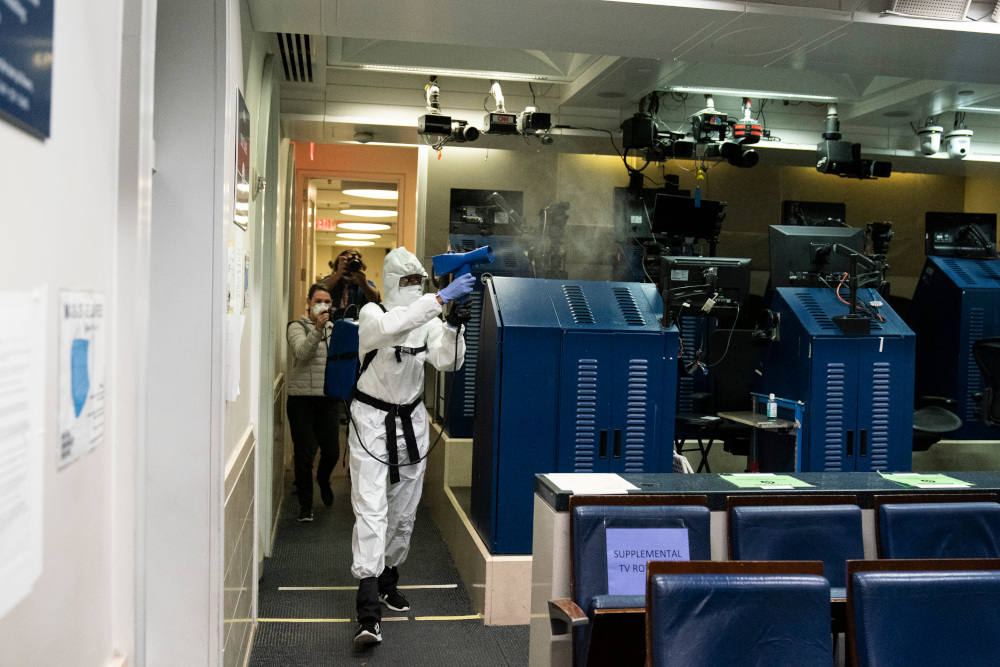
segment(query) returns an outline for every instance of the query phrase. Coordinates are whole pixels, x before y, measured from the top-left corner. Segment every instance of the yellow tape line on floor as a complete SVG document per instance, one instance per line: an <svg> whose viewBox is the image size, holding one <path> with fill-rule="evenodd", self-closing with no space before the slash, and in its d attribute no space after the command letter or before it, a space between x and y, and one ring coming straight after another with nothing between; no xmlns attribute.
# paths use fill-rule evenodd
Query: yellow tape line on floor
<svg viewBox="0 0 1000 667"><path fill-rule="evenodd" d="M306 619L284 618L259 618L257 622L268 623L350 623L355 622L354 619L341 618L325 619ZM485 617L481 614L474 614L472 615L446 616L428 616L416 617L412 620L419 621L447 621L470 620L481 620ZM407 617L383 617L382 622L401 621L405 621L410 619Z"/></svg>

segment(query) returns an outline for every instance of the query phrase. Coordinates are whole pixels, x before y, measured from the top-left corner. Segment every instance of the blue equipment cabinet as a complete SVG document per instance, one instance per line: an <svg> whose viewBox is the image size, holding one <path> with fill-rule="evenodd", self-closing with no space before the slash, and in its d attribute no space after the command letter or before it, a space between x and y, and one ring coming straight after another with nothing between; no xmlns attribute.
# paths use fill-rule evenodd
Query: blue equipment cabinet
<svg viewBox="0 0 1000 667"><path fill-rule="evenodd" d="M842 333L831 318L847 313L848 306L839 300L833 290L821 288L783 288L774 290L771 309L779 317L778 336L761 354L762 375L754 380L754 390L788 399L802 401L805 405L801 434L801 472L857 471L906 471L911 470L915 335L889 307L883 306L879 311L885 322L872 320L870 334L849 336Z"/></svg>
<svg viewBox="0 0 1000 667"><path fill-rule="evenodd" d="M661 328L662 303L653 284L551 280L497 277L486 284L476 382L477 407L473 441L472 521L492 554L531 553L534 474L549 472L672 472L678 330Z"/></svg>
<svg viewBox="0 0 1000 667"><path fill-rule="evenodd" d="M494 256L494 262L473 265L470 270L477 280L469 299L472 309L472 318L465 328L466 353L464 366L455 373L446 373L444 377L444 426L451 438L471 438L473 434L473 421L475 406L475 377L478 360L479 337L484 286L482 282L482 275L525 277L532 277L533 270L521 237L515 236L490 236L453 234L449 236L451 249L457 252L467 252L486 245L491 246Z"/></svg>
<svg viewBox="0 0 1000 667"><path fill-rule="evenodd" d="M956 412L963 421L963 426L948 438L958 440L1000 440L1000 428L986 426L976 416L973 395L982 390L985 384L972 353L973 343L981 338L1000 335L1000 262L995 259L976 259L928 256L912 300L909 320L917 335L916 352L916 396L943 396L957 400Z"/></svg>

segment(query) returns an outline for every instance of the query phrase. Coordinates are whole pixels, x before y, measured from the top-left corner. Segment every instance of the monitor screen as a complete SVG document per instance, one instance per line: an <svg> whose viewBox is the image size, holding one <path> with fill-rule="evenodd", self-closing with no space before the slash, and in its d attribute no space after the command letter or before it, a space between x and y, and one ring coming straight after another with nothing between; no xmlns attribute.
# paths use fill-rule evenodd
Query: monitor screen
<svg viewBox="0 0 1000 667"><path fill-rule="evenodd" d="M832 253L817 253L818 249L835 244L845 246L859 253L863 253L865 248L865 230L847 227L814 227L771 225L769 235L770 287L807 287L824 286L819 277L829 274L845 273L850 270L850 258Z"/></svg>
<svg viewBox="0 0 1000 667"><path fill-rule="evenodd" d="M676 237L713 240L717 239L722 227L724 203L718 201L700 200L698 207L694 198L663 194L657 194L653 211L652 228L654 232Z"/></svg>
<svg viewBox="0 0 1000 667"><path fill-rule="evenodd" d="M996 257L997 225L997 214L977 213L927 212L925 220L925 253L929 255L955 257L988 259Z"/></svg>
<svg viewBox="0 0 1000 667"><path fill-rule="evenodd" d="M718 304L712 311L726 309L735 313L737 306L741 310L745 310L750 288L750 271L751 259L745 258L675 256L666 255L661 258L661 285L665 307L678 307L683 300L696 310L702 307L710 294L688 297L681 300L672 298L670 292L685 288L706 284L706 271L713 269L717 275L716 290L719 295L733 303L729 305Z"/></svg>
<svg viewBox="0 0 1000 667"><path fill-rule="evenodd" d="M841 227L846 225L846 204L839 202L825 202L786 200L782 202L782 225L815 226Z"/></svg>

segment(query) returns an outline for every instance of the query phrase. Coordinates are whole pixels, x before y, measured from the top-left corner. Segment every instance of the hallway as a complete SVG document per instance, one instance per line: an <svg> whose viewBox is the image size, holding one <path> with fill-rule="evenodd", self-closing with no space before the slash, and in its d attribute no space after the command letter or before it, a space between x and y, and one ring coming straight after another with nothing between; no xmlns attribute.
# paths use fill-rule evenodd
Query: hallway
<svg viewBox="0 0 1000 667"><path fill-rule="evenodd" d="M528 626L485 627L459 577L452 558L426 508L420 508L408 560L400 567L402 588L412 607L406 614L384 610L381 644L356 647L352 639L355 631L354 608L357 582L351 575L351 534L354 518L350 505L350 485L347 469L338 464L333 475L334 504L330 509L321 504L316 487L313 523L297 523L298 502L293 494L289 475L272 557L265 560L259 587L259 622L249 663L250 667L345 665L438 666L442 665L521 666L528 661Z"/></svg>

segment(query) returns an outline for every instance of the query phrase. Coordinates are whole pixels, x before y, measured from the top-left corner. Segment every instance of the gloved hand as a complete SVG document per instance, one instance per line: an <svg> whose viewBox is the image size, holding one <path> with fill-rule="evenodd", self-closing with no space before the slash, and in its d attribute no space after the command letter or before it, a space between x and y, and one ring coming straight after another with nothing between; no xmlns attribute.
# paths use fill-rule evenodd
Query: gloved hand
<svg viewBox="0 0 1000 667"><path fill-rule="evenodd" d="M437 296L445 303L458 299L470 293L475 283L475 277L470 273L459 277L438 292Z"/></svg>
<svg viewBox="0 0 1000 667"><path fill-rule="evenodd" d="M470 303L453 305L449 313L446 317L446 322L451 325L457 328L461 325L470 322L472 315L472 307Z"/></svg>

